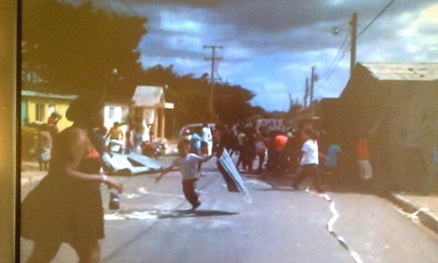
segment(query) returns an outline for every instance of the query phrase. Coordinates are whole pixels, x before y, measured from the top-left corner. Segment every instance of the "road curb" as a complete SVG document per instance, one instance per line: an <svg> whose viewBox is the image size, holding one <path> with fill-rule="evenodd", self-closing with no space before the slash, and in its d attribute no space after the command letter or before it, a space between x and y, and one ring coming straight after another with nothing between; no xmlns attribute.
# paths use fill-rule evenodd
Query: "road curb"
<svg viewBox="0 0 438 263"><path fill-rule="evenodd" d="M427 211L419 211L422 207L417 207L419 206L415 205L407 199L399 195L392 193L386 193L385 197L395 204L401 207L405 212L410 213L414 213L418 211L418 214L417 215L421 223L433 231L438 234L438 220Z"/></svg>

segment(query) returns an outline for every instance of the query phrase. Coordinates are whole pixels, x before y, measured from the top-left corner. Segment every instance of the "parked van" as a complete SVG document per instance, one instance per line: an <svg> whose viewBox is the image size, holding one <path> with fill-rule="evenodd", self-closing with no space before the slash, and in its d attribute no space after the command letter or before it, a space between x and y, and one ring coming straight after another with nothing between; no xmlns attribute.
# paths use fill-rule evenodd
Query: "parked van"
<svg viewBox="0 0 438 263"><path fill-rule="evenodd" d="M179 138L182 138L184 133L186 130L190 130L190 133L196 132L201 138L202 136L203 123L195 123L193 124L188 124L183 127L180 131L179 136ZM208 143L208 150L207 148L208 155L212 154L213 146L213 142L211 141L209 142ZM208 127L209 127L212 134L213 134L213 130L215 129L215 124L213 123L207 123Z"/></svg>

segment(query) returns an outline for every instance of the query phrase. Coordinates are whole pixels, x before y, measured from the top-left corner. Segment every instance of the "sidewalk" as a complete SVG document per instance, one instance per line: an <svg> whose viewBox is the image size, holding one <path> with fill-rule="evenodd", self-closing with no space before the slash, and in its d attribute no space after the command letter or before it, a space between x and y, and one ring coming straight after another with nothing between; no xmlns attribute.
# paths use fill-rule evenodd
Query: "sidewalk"
<svg viewBox="0 0 438 263"><path fill-rule="evenodd" d="M401 208L406 215L414 221L418 222L418 221L436 233L438 233L438 194L432 194L425 196L408 193L402 193L393 192L391 193L387 193L385 197Z"/></svg>

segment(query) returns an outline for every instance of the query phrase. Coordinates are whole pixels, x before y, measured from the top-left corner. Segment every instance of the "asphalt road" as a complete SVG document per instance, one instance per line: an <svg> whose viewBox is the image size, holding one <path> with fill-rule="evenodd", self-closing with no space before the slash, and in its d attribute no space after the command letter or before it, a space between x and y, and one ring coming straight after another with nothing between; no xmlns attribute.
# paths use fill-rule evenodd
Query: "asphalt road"
<svg viewBox="0 0 438 263"><path fill-rule="evenodd" d="M217 172L215 163L213 159L203 166L203 176L199 181L198 188L201 192L202 204L194 214L183 211L191 206L183 197L181 189L181 177L177 171L170 173L158 184L153 183L156 175L147 175L118 177L125 185L120 211L112 211L106 208L106 236L102 243L102 262L109 262L234 262L356 262L351 252L357 252L357 262L438 262L438 236L421 225L416 223L400 212L388 201L372 194L358 193L352 189L328 191L328 196L321 196L311 191L293 191L286 186L290 179L271 180L270 184L250 177L247 183L253 203L246 203L241 194L227 192L222 176ZM63 246L54 262L76 262L77 258L68 246ZM24 263L31 247L31 243L23 239L21 255ZM329 222L333 223L333 231L345 241L344 246L326 228ZM109 194L107 189L103 188L103 196L106 207ZM340 216L333 222L333 209ZM328 202L327 197L335 203Z"/></svg>

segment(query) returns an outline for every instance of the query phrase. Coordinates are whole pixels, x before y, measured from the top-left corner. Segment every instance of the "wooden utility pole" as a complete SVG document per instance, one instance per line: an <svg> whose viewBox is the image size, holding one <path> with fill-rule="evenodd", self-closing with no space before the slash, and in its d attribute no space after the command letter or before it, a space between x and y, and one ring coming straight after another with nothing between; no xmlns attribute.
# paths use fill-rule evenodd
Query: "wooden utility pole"
<svg viewBox="0 0 438 263"><path fill-rule="evenodd" d="M315 68L316 67L312 66L310 86L310 95L309 93L310 99L309 106L312 106L313 99L314 87L314 82L316 81L315 78Z"/></svg>
<svg viewBox="0 0 438 263"><path fill-rule="evenodd" d="M310 79L306 78L305 90L304 99L304 108L308 107L307 106L307 101L309 94L309 80Z"/></svg>
<svg viewBox="0 0 438 263"><path fill-rule="evenodd" d="M220 60L223 58L220 58L216 57L216 53L215 52L217 48L221 49L223 48L222 46L212 45L204 45L204 49L206 48L210 48L212 51L212 56L204 59L209 60L211 60L211 66L210 83L211 87L210 94L210 117L212 118L214 113L213 106L213 99L214 89L214 85L215 77L214 79L215 66L215 62L216 60Z"/></svg>
<svg viewBox="0 0 438 263"><path fill-rule="evenodd" d="M312 116L314 115L313 108L314 90L314 84L319 78L317 74L315 72L315 68L316 67L312 66L311 76L310 80L309 95L309 106L311 110L312 114ZM307 78L306 80L306 86L307 84Z"/></svg>
<svg viewBox="0 0 438 263"><path fill-rule="evenodd" d="M357 42L356 44L357 38L357 28L358 14L353 12L352 19L350 22L351 28L351 48L350 67L350 77L352 76L353 70L356 63L356 48Z"/></svg>

